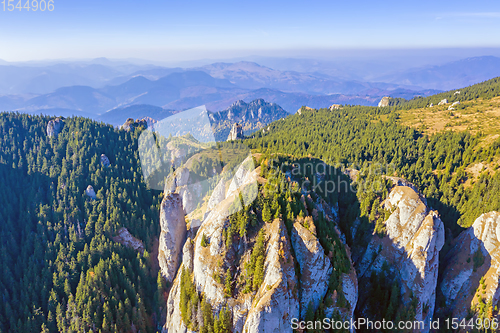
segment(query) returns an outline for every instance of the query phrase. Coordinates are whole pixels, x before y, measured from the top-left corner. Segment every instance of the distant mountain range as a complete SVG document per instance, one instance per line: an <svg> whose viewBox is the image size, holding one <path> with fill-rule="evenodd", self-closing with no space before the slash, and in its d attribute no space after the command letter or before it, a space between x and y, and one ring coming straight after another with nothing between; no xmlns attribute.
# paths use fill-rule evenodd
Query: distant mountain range
<svg viewBox="0 0 500 333"><path fill-rule="evenodd" d="M57 115L79 115L103 120L115 124L124 122L129 111L131 116L144 112L159 112L163 115L164 110L183 110L203 105L213 112L226 109L235 102L241 100L247 103L259 99L278 104L287 112L293 113L303 105L315 108L327 107L332 104L349 104L376 105L383 96L400 97L410 99L415 96L428 96L444 90L462 87L500 75L500 58L486 56L455 61L443 65L401 70L365 81L344 76L335 77L320 71L321 63L309 68L315 72L302 72L283 69L279 70L246 61L231 63L216 63L200 67L187 69L134 64L100 58L89 62L73 62L45 64L18 64L0 63L0 110ZM330 66L327 73L332 73Z"/></svg>
<svg viewBox="0 0 500 333"><path fill-rule="evenodd" d="M447 90L455 89L468 86L485 81L494 77L500 76L500 58L491 56L484 56L482 57L472 57L436 66L428 66L421 68L407 70L400 73L379 77L378 80L395 84L399 84L424 87L432 89Z"/></svg>

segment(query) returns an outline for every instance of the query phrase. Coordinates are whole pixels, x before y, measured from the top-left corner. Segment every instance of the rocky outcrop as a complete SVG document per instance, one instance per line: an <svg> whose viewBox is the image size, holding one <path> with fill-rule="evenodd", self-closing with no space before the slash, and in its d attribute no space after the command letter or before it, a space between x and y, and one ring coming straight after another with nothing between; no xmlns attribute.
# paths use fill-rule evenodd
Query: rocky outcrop
<svg viewBox="0 0 500 333"><path fill-rule="evenodd" d="M298 218L290 236L282 219L277 217L270 223L260 222L260 228L265 231L263 280L256 290L244 291L247 286L244 282L247 276L246 265L254 249L257 236L254 230L249 236L233 238L232 246L227 245L226 232L229 226L229 215L237 212L241 193L245 205L250 205L257 190L257 181L266 181L259 177L260 167L256 169L250 156L239 167L229 179L225 173L221 178L207 203L207 213L199 229L183 244L181 268L187 268L192 274L193 283L199 295L203 295L216 314L226 305L232 312L234 331L251 333L264 332L292 332L291 319L304 317L309 304L316 308L325 301L328 291L330 276L335 268L318 239L313 219L320 211L324 213L330 223L334 223L338 213L338 207L329 207L325 201L318 199L314 203L310 196L304 197L308 205L319 204L306 219ZM357 282L352 263L350 271L341 275L338 289L348 304L340 305L333 295L332 306L324 310L332 314L336 310L346 319L352 318L357 299ZM180 268L173 282L167 304L167 320L163 331L184 333L189 331L182 321L180 302ZM223 277L228 271L232 272L234 290L231 296L226 295ZM296 275L296 267L300 269L300 274Z"/></svg>
<svg viewBox="0 0 500 333"><path fill-rule="evenodd" d="M101 154L100 160L102 165L105 167L109 167L110 166L110 162L108 157L104 154Z"/></svg>
<svg viewBox="0 0 500 333"><path fill-rule="evenodd" d="M443 274L443 280L439 289L444 297L447 309L451 312L452 317L465 318L471 308L475 307L481 297L486 304L490 299L493 306L500 301L500 212L491 212L482 215L476 219L472 226L463 232L453 241L451 250L447 254L445 258L446 267ZM483 285L479 282L483 279Z"/></svg>
<svg viewBox="0 0 500 333"><path fill-rule="evenodd" d="M182 251L186 236L187 231L182 202L179 194L175 193L168 194L170 195L165 196L161 204L160 213L160 218L161 232L159 242L159 248L158 259L162 274L169 283L173 281L180 263Z"/></svg>
<svg viewBox="0 0 500 333"><path fill-rule="evenodd" d="M49 121L47 127L47 135L50 137L54 136L55 138L59 134L62 129L64 125L64 123L62 119L60 118L56 118L54 119Z"/></svg>
<svg viewBox="0 0 500 333"><path fill-rule="evenodd" d="M227 139L227 141L237 140L239 139L243 139L244 137L243 132L243 128L241 124L235 123L232 127Z"/></svg>
<svg viewBox="0 0 500 333"><path fill-rule="evenodd" d="M441 100L438 104L439 105L444 105L448 103L448 100L446 99Z"/></svg>
<svg viewBox="0 0 500 333"><path fill-rule="evenodd" d="M112 239L115 241L123 245L131 248L143 254L144 250L143 242L136 238L131 235L127 228L123 227L118 230L117 235Z"/></svg>
<svg viewBox="0 0 500 333"><path fill-rule="evenodd" d="M300 304L301 306L300 315L303 319L310 303L315 311L319 305L323 301L328 289L329 279L332 272L332 266L330 260L325 254L324 250L319 241L315 235L316 231L313 221L310 216L305 219L309 229L305 228L300 222L300 220L294 223L292 231L292 243L295 253L296 259L300 268L300 279L301 291Z"/></svg>
<svg viewBox="0 0 500 333"><path fill-rule="evenodd" d="M225 199L226 185L225 179L223 178L222 178L217 185L213 191L211 196L208 202L207 208L207 212L211 211L214 208L222 201Z"/></svg>
<svg viewBox="0 0 500 333"><path fill-rule="evenodd" d="M127 131L134 131L135 129L136 128L141 126L147 129L148 123L146 119L141 119L136 121L132 118L128 118L126 122L121 126L120 125L120 129Z"/></svg>
<svg viewBox="0 0 500 333"><path fill-rule="evenodd" d="M341 108L341 105L339 104L332 104L329 108L330 112L331 111L337 110Z"/></svg>
<svg viewBox="0 0 500 333"><path fill-rule="evenodd" d="M402 186L397 186L391 190L388 197L383 204L384 208L393 212L385 222L386 235L381 238L377 236L373 237L363 258L358 267L360 277L369 277L372 271L380 271L384 262L387 262L401 282L401 291L404 302L409 302L408 294L413 293L418 302L415 320L423 320L427 323L433 318L439 262L439 252L444 244L444 226L437 213L429 210L425 199L410 187ZM427 332L429 328L427 326L424 331Z"/></svg>
<svg viewBox="0 0 500 333"><path fill-rule="evenodd" d="M389 97L385 96L387 97L383 97L378 104L378 107L386 107L390 105L391 97Z"/></svg>
<svg viewBox="0 0 500 333"><path fill-rule="evenodd" d="M89 184L85 191L85 194L90 197L90 198L95 200L96 198L96 194L93 187L90 185Z"/></svg>

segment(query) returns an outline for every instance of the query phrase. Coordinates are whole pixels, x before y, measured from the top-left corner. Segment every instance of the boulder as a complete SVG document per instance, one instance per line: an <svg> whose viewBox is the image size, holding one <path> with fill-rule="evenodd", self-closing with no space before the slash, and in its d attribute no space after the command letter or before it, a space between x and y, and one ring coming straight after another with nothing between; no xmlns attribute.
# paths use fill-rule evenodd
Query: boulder
<svg viewBox="0 0 500 333"><path fill-rule="evenodd" d="M85 191L85 194L90 197L90 198L95 200L96 198L96 194L92 186L90 185L89 184Z"/></svg>
<svg viewBox="0 0 500 333"><path fill-rule="evenodd" d="M49 121L47 127L47 135L50 137L54 136L55 138L59 134L62 129L64 125L64 123L62 119L59 117Z"/></svg>

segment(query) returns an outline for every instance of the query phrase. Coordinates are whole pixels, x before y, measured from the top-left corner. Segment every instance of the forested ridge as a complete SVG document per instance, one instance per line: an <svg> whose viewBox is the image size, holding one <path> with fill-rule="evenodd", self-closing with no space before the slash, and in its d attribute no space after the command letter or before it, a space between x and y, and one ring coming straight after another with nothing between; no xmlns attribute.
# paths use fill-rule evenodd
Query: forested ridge
<svg viewBox="0 0 500 333"><path fill-rule="evenodd" d="M389 105L394 106L396 110L408 110L410 109L428 107L431 103L437 105L441 100L446 99L450 102L461 101L461 102L479 99L490 99L494 97L500 96L500 76L486 81L460 89L456 89L426 97L418 96L410 100L406 100L402 98L397 98L390 100Z"/></svg>
<svg viewBox="0 0 500 333"><path fill-rule="evenodd" d="M298 157L313 156L319 158L332 165L340 164L357 169L375 168L392 171L390 175L397 175L415 184L428 199L431 206L439 211L447 227L457 234L461 229L457 224L467 228L481 213L500 209L500 199L497 194L500 189L500 176L498 172L492 176L484 173L471 185L465 184L468 177L466 166L482 161L489 161L500 155L500 138L487 146L481 145L481 135L472 135L466 132L441 132L431 136L427 136L415 129L403 126L398 123L398 112L387 108L355 106L346 106L339 110L331 111L327 109L313 110L306 110L271 124L268 131L261 131L245 142L256 151L289 154Z"/></svg>
<svg viewBox="0 0 500 333"><path fill-rule="evenodd" d="M133 132L119 131L108 125L81 118L68 118L59 136L48 137L46 131L49 118L11 113L1 113L0 118L0 199L2 206L0 213L0 254L1 258L0 293L3 301L0 310L0 332L155 332L157 323L156 302L163 303L163 286L151 257L155 238L159 233L159 207L161 192L148 190L143 180L137 150L138 131ZM142 254L111 240L120 227L125 227L143 243L145 250ZM88 185L92 185L96 193L95 200L84 194ZM104 152L112 162L109 167L101 164L100 157Z"/></svg>

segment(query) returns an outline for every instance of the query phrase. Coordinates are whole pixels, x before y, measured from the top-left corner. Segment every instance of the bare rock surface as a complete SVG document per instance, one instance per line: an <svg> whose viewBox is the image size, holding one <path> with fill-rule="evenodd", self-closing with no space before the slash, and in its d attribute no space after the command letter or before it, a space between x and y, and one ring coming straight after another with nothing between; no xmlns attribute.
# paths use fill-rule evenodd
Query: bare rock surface
<svg viewBox="0 0 500 333"><path fill-rule="evenodd" d="M109 167L110 165L110 161L108 157L105 154L101 154L100 160L102 165L105 167Z"/></svg>
<svg viewBox="0 0 500 333"><path fill-rule="evenodd" d="M380 101L378 105L378 107L385 107L389 106L389 105L391 98L392 97L383 97Z"/></svg>
<svg viewBox="0 0 500 333"><path fill-rule="evenodd" d="M183 207L180 195L176 193L172 193L172 194L165 196L161 204L160 213L160 218L161 232L159 242L159 251L158 258L162 274L168 281L172 282L174 279L180 263L182 251L187 231Z"/></svg>
<svg viewBox="0 0 500 333"><path fill-rule="evenodd" d="M118 230L117 235L112 239L115 241L123 245L131 248L141 253L141 255L144 251L144 247L142 241L136 238L131 234L130 233L127 228L123 227Z"/></svg>
<svg viewBox="0 0 500 333"><path fill-rule="evenodd" d="M404 186L395 186L384 203L384 208L393 212L385 222L386 234L382 239L374 235L364 256L358 266L358 271L361 277L369 277L373 270L380 271L384 262L388 263L400 279L402 286L403 301L409 302L408 296L411 291L418 301L415 320L423 320L428 323L433 317L435 302L439 260L439 252L444 244L444 226L437 213L429 210L426 200L412 188ZM427 325L423 332L429 332Z"/></svg>
<svg viewBox="0 0 500 333"><path fill-rule="evenodd" d="M85 191L85 194L89 197L95 200L96 198L96 194L93 187L90 185L89 184Z"/></svg>
<svg viewBox="0 0 500 333"><path fill-rule="evenodd" d="M301 308L300 312L301 318L304 318L309 304L313 305L315 311L324 298L328 289L329 278L332 272L332 266L329 258L325 255L324 250L314 233L315 232L314 224L311 217L306 218L310 228L314 230L308 230L298 221L294 223L292 233L292 243L295 253L296 259L300 268L301 296L300 300Z"/></svg>
<svg viewBox="0 0 500 333"><path fill-rule="evenodd" d="M242 139L244 138L243 131L243 127L239 123L235 123L232 127L227 139L227 141Z"/></svg>

